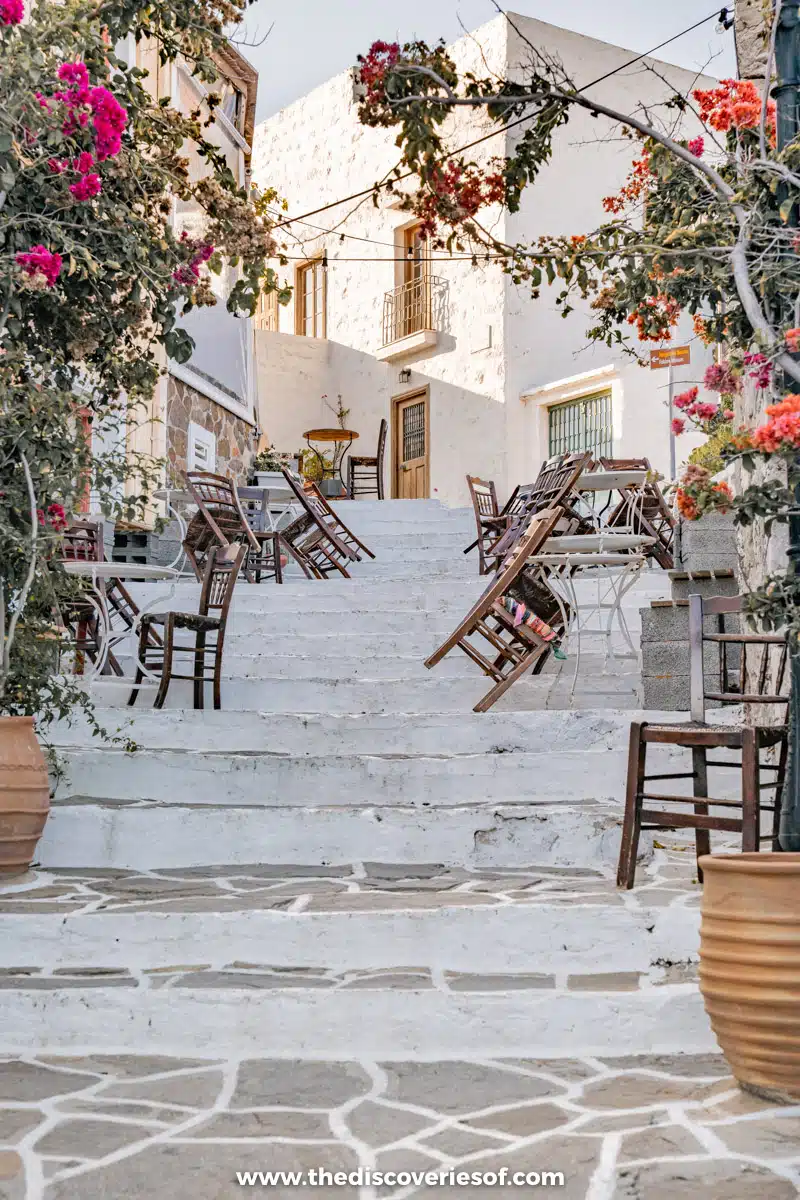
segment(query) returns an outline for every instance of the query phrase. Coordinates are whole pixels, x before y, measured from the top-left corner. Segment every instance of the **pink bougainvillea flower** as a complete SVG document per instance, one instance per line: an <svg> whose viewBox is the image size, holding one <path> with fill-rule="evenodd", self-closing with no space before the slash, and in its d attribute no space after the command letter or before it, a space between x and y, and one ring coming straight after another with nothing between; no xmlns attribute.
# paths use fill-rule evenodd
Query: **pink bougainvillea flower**
<svg viewBox="0 0 800 1200"><path fill-rule="evenodd" d="M82 152L74 162L73 165L74 170L83 175L89 172L94 165L94 159L92 154L88 152Z"/></svg>
<svg viewBox="0 0 800 1200"><path fill-rule="evenodd" d="M48 167L51 173L56 174L61 174L67 169L67 160L55 158L50 158L48 161Z"/></svg>
<svg viewBox="0 0 800 1200"><path fill-rule="evenodd" d="M98 162L119 154L121 147L121 137L127 125L127 112L104 86L91 88L88 99L93 115L93 123L95 134L95 142Z"/></svg>
<svg viewBox="0 0 800 1200"><path fill-rule="evenodd" d="M692 387L692 388L674 397L673 406L680 410L685 410L697 400L698 394L698 387Z"/></svg>
<svg viewBox="0 0 800 1200"><path fill-rule="evenodd" d="M687 148L692 155L698 158L702 157L705 146L704 138L702 136L698 136L688 142Z"/></svg>
<svg viewBox="0 0 800 1200"><path fill-rule="evenodd" d="M75 197L79 201L85 201L99 195L102 190L102 183L99 175L92 173L84 176L76 183L71 185L69 190Z"/></svg>
<svg viewBox="0 0 800 1200"><path fill-rule="evenodd" d="M27 252L20 252L16 254L15 261L28 277L43 276L49 287L53 287L58 279L62 265L62 258L60 254L50 251L43 245L39 244L33 247Z"/></svg>
<svg viewBox="0 0 800 1200"><path fill-rule="evenodd" d="M700 402L694 405L694 410L693 415L700 420L709 420L718 415L720 409L716 403L706 402Z"/></svg>
<svg viewBox="0 0 800 1200"><path fill-rule="evenodd" d="M671 427L673 434L678 435L682 434L685 430L686 424L684 420L680 418L673 418L671 425Z"/></svg>
<svg viewBox="0 0 800 1200"><path fill-rule="evenodd" d="M772 376L773 366L769 359L763 353L757 352L756 353L746 354L743 360L746 366L755 368L749 371L749 376L754 379L758 389L764 390L770 386Z"/></svg>
<svg viewBox="0 0 800 1200"><path fill-rule="evenodd" d="M0 24L8 26L20 24L24 17L24 7L23 0L0 0Z"/></svg>
<svg viewBox="0 0 800 1200"><path fill-rule="evenodd" d="M734 371L730 363L725 361L707 367L704 377L704 385L710 391L731 395L736 394L741 390L741 379Z"/></svg>

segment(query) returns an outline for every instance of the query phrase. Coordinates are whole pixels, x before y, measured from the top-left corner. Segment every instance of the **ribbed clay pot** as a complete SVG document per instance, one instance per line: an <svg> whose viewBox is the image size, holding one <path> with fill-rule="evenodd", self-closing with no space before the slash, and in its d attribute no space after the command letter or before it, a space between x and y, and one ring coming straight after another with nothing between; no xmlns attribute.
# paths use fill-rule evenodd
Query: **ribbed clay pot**
<svg viewBox="0 0 800 1200"><path fill-rule="evenodd" d="M0 717L0 876L23 873L31 864L48 816L50 805L48 775L44 756L34 731L34 720L30 717Z"/></svg>
<svg viewBox="0 0 800 1200"><path fill-rule="evenodd" d="M714 1032L738 1082L746 1088L775 1100L800 1100L800 853L742 853L703 857L700 861L704 877L700 957L700 986Z"/></svg>

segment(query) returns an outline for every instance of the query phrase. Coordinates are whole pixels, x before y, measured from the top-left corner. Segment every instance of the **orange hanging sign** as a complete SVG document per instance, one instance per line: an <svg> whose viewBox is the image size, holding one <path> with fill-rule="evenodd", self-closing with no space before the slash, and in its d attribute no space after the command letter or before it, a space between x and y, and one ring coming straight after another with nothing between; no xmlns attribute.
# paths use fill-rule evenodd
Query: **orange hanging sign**
<svg viewBox="0 0 800 1200"><path fill-rule="evenodd" d="M650 369L658 369L671 366L690 365L690 349L688 345L661 349L650 350Z"/></svg>

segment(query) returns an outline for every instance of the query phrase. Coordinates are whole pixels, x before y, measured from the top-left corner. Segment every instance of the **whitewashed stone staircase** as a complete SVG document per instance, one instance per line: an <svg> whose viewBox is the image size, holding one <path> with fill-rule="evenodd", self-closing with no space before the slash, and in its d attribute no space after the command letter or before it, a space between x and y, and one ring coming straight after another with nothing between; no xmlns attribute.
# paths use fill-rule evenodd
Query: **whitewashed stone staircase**
<svg viewBox="0 0 800 1200"><path fill-rule="evenodd" d="M81 726L58 731L64 767L36 873L1 893L4 929L0 952L4 996L3 1049L42 1047L55 1051L299 1056L630 1053L709 1050L714 1045L692 977L697 941L697 900L690 855L658 850L633 894L619 895L614 887L629 721L638 704L639 667L588 645L576 697L570 698L572 662L552 663L541 677L518 683L488 715L470 711L488 684L457 650L433 673L422 664L485 585L461 550L472 537L472 514L427 501L348 504L346 517L378 557L353 567L353 580L238 587L227 650L222 712L193 712L177 687L163 712L124 709L122 693L101 715L140 747L133 753L93 742ZM668 592L662 573L647 571L625 603L630 625L637 630L639 606ZM195 606L199 589L186 582L172 606Z"/></svg>

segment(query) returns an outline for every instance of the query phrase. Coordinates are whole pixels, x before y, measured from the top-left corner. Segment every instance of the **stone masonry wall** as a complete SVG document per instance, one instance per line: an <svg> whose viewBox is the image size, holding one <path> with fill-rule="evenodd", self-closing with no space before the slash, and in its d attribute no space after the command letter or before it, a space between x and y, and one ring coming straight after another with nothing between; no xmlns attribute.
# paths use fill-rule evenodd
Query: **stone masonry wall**
<svg viewBox="0 0 800 1200"><path fill-rule="evenodd" d="M170 376L167 389L167 452L172 475L187 468L189 422L193 421L211 431L216 436L216 473L230 475L238 484L245 484L250 463L255 452L254 428L246 422L185 383Z"/></svg>

